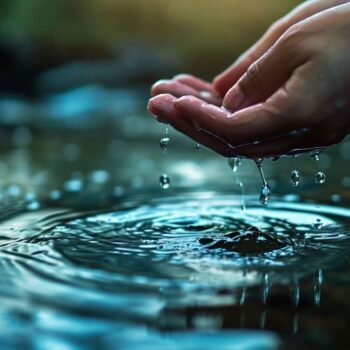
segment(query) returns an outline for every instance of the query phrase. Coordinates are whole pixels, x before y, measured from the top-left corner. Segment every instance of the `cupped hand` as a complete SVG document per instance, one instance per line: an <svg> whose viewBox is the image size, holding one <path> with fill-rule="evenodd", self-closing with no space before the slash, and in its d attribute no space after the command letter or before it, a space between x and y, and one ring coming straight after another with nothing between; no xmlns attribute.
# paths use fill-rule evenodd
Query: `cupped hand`
<svg viewBox="0 0 350 350"><path fill-rule="evenodd" d="M167 89L154 90L154 94L165 93L150 100L149 107L150 112L156 115L162 120L170 123L177 129L203 144L226 156L257 158L302 152L306 150L322 148L338 142L348 133L350 126L348 112L350 105L349 89L350 85L350 70L349 66L350 44L347 39L350 35L350 4L344 4L320 12L291 26L269 49L253 62L242 76L238 78L230 73L235 70L235 66L214 81L214 87L220 85L224 76L232 78L234 86L227 91L223 101L224 108L219 108L220 100L211 84L199 85L183 84L195 89L194 93L186 93L183 87L176 89L174 85L169 84ZM237 67L243 63L238 62Z"/></svg>

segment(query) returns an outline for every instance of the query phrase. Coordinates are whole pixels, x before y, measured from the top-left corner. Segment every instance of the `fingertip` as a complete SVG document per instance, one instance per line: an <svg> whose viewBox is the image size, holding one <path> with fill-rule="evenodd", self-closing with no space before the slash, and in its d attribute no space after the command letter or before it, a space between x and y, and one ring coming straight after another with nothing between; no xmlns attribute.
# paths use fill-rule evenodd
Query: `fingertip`
<svg viewBox="0 0 350 350"><path fill-rule="evenodd" d="M167 84L171 83L171 80L166 79L162 79L153 84L151 88L151 96L153 97L157 95L162 94L164 92L163 89L164 85L169 85Z"/></svg>
<svg viewBox="0 0 350 350"><path fill-rule="evenodd" d="M158 117L159 117L159 114L169 112L173 109L173 105L177 98L169 94L160 94L150 99L147 106L148 111L152 114Z"/></svg>
<svg viewBox="0 0 350 350"><path fill-rule="evenodd" d="M243 92L239 85L240 84L237 84L231 88L226 94L223 100L223 107L232 112L234 112L238 110L244 106L246 99L246 97Z"/></svg>

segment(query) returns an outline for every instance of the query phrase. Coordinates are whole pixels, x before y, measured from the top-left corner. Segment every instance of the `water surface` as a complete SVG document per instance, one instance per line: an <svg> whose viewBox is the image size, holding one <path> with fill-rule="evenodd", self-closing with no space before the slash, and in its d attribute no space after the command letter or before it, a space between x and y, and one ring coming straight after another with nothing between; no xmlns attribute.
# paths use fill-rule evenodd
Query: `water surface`
<svg viewBox="0 0 350 350"><path fill-rule="evenodd" d="M0 339L5 348L21 347L74 349L103 347L109 349L210 349L215 348L226 349L275 349L282 344L283 348L320 348L341 343L347 339L346 327L350 310L349 293L350 210L339 206L321 205L291 197L275 197L267 208L261 207L255 196L246 198L247 209L242 213L240 196L207 191L172 194L150 199L150 195L137 195L121 198L104 210L69 210L60 205L49 202L38 211L17 210L2 216L0 245L0 278L2 287L0 291Z"/></svg>

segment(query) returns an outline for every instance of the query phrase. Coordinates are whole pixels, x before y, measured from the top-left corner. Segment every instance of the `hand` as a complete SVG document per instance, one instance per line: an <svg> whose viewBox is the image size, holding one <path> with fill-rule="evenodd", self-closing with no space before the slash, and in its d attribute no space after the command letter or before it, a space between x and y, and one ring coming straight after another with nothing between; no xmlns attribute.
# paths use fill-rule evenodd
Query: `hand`
<svg viewBox="0 0 350 350"><path fill-rule="evenodd" d="M270 49L259 57L240 78L238 72L244 61L240 61L213 82L216 87L230 79L235 84L227 93L223 102L226 109L219 108L202 100L197 97L187 96L178 99L168 94L155 97L150 101L149 110L162 119L171 123L174 127L203 144L226 156L240 156L252 158L274 156L321 148L339 142L348 132L350 123L347 113L350 103L348 94L350 82L349 56L350 44L346 41L350 33L350 4L344 4L316 14L292 26L274 43ZM207 87L211 95L215 93ZM178 89L176 96L182 95ZM239 81L234 82L238 75Z"/></svg>
<svg viewBox="0 0 350 350"><path fill-rule="evenodd" d="M192 95L212 104L221 105L222 98L247 70L251 64L263 55L280 38L283 33L293 25L315 14L340 4L348 2L344 0L313 0L304 2L280 20L274 23L260 40L237 60L233 65L217 76L211 84L191 75L183 74L177 75L171 80L160 80L152 86L151 92L151 96L155 96L161 94L170 94L177 97Z"/></svg>
<svg viewBox="0 0 350 350"><path fill-rule="evenodd" d="M253 63L264 55L277 41L287 30L297 23L314 15L323 11L342 4L349 2L349 0L310 0L303 3L297 7L291 12L270 26L270 27L264 35L259 41L243 54L228 68L225 71L214 78L213 85L214 89L223 97L231 87L246 73L248 69ZM172 93L169 90L168 93Z"/></svg>

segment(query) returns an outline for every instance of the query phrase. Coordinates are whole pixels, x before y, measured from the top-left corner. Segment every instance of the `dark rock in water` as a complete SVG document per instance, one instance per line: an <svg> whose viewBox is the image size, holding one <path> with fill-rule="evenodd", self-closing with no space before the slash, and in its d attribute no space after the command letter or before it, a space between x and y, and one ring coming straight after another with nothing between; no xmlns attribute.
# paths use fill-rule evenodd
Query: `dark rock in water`
<svg viewBox="0 0 350 350"><path fill-rule="evenodd" d="M199 243L203 245L207 245L207 249L213 250L216 249L221 249L227 251L236 252L245 255L255 255L262 254L286 247L291 242L283 241L281 238L267 232L263 232L255 227L251 227L244 231L235 231L225 234L223 238L217 240L205 237L200 239Z"/></svg>
<svg viewBox="0 0 350 350"><path fill-rule="evenodd" d="M199 241L200 244L205 245L210 244L214 242L214 240L209 238L201 238Z"/></svg>

